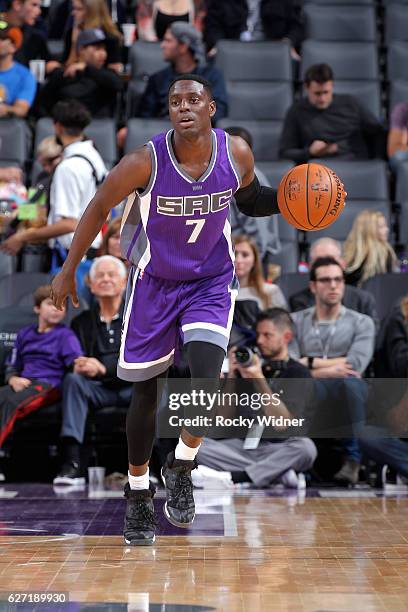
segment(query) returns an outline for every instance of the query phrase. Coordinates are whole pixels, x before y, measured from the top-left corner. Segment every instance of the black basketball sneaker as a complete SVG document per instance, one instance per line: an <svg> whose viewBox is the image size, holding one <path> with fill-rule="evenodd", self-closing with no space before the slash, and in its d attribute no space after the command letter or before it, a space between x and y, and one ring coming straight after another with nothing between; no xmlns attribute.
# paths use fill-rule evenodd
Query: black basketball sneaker
<svg viewBox="0 0 408 612"><path fill-rule="evenodd" d="M191 471L197 467L196 460L191 461L175 459L174 452L171 452L167 457L166 462L162 469L162 476L166 491L166 501L164 507L164 513L169 522L178 527L189 527L193 522L195 515L195 506L193 494L193 484L191 475Z"/></svg>
<svg viewBox="0 0 408 612"><path fill-rule="evenodd" d="M155 535L156 521L154 515L153 497L156 491L154 486L150 482L149 489L139 490L134 490L130 489L129 483L126 483L124 490L124 495L127 500L126 512L124 523L124 539L126 544L134 546L142 545L152 545L155 540Z"/></svg>

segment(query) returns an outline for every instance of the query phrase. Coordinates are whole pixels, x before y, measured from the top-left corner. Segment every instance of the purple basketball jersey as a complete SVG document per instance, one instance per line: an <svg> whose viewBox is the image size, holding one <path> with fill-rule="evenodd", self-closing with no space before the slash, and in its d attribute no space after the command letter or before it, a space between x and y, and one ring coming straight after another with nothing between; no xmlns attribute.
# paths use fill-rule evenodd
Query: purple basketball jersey
<svg viewBox="0 0 408 612"><path fill-rule="evenodd" d="M240 187L240 179L229 148L229 137L223 130L213 129L212 134L212 155L208 168L199 179L195 180L186 173L177 162L172 145L172 131L155 136L148 144L152 157L152 172L149 184L144 191L129 198L125 209L121 237L122 254L133 264L150 275L164 279L186 281L215 276L233 271L233 255L229 217L229 205L234 192Z"/></svg>

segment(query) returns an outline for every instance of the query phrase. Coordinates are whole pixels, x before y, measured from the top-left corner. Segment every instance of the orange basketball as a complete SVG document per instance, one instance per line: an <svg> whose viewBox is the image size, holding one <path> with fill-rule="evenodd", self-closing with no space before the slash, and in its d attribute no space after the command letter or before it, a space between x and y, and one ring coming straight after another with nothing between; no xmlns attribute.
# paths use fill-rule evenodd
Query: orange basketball
<svg viewBox="0 0 408 612"><path fill-rule="evenodd" d="M314 163L309 163L296 166L287 172L283 177L279 186L277 196L280 212L287 222L298 229L312 231L323 229L333 223L340 214L344 206L346 194L342 182L333 170L322 165Z"/></svg>

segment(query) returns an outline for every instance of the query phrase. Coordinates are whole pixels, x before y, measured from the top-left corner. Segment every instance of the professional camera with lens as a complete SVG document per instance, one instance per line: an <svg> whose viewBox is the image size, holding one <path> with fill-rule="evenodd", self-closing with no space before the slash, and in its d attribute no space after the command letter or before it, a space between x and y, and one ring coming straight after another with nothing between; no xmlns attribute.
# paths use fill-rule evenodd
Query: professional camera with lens
<svg viewBox="0 0 408 612"><path fill-rule="evenodd" d="M254 362L255 353L259 355L259 350L255 347L250 348L250 347L243 345L236 347L235 354L235 358L237 362L241 367L246 368L252 366Z"/></svg>

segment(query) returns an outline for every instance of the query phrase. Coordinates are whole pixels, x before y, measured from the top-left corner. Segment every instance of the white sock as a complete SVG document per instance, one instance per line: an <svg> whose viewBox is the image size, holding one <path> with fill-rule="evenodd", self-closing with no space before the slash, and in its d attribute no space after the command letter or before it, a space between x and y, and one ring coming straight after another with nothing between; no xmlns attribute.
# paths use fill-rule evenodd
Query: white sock
<svg viewBox="0 0 408 612"><path fill-rule="evenodd" d="M144 490L149 489L149 469L148 467L146 473L141 476L132 476L128 471L128 475L129 485L131 490Z"/></svg>
<svg viewBox="0 0 408 612"><path fill-rule="evenodd" d="M186 460L190 461L194 460L198 452L199 448L201 444L196 448L192 448L188 446L184 443L180 437L177 445L175 451L175 459Z"/></svg>

